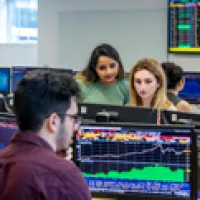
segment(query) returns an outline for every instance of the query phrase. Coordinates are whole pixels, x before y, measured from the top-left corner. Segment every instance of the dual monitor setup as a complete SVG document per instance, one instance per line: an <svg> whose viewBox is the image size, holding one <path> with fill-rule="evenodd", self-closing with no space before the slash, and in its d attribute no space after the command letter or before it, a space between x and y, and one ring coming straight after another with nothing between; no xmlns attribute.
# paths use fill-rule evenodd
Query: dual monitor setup
<svg viewBox="0 0 200 200"><path fill-rule="evenodd" d="M192 120L196 121L198 116L184 116L184 113L165 111L161 113L163 120L166 124L157 125L157 110L149 108L140 108L110 105L90 104L85 104L81 103L78 105L79 115L84 119L74 136L73 153L74 151L73 160L80 169L94 197L104 198L148 200L165 200L169 199L174 200L197 200L197 186L197 133L192 124ZM14 115L5 113L0 114L0 148L6 148L17 129ZM191 123L182 125L178 124L171 124L171 118L175 118L175 114L177 119L189 118Z"/></svg>

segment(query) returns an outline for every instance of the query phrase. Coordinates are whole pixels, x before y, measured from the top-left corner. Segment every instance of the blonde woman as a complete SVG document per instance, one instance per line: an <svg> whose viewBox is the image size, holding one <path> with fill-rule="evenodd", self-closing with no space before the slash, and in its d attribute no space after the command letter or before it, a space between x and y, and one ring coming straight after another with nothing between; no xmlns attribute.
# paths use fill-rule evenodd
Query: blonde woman
<svg viewBox="0 0 200 200"><path fill-rule="evenodd" d="M175 106L168 99L166 95L166 83L164 71L163 71L161 66L160 65L156 60L148 58L144 58L144 59L139 60L133 67L130 72L130 105L133 106L151 107L159 110L160 111L161 109L176 110Z"/></svg>

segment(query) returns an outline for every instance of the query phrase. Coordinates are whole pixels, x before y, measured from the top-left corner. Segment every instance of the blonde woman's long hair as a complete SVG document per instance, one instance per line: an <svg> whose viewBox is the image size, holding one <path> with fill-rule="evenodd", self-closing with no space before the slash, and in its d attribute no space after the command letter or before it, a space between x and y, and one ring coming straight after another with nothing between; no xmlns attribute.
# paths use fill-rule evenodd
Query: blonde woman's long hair
<svg viewBox="0 0 200 200"><path fill-rule="evenodd" d="M159 62L154 59L148 58L144 58L140 60L133 66L133 67L130 72L129 80L130 86L130 105L133 106L142 106L142 100L140 96L137 93L134 86L134 77L135 73L142 70L146 70L153 74L156 78L159 85L159 87L155 93L151 103L151 107L159 110L163 109L167 109L171 106L173 106L173 104L167 99L166 92L166 80L164 72Z"/></svg>

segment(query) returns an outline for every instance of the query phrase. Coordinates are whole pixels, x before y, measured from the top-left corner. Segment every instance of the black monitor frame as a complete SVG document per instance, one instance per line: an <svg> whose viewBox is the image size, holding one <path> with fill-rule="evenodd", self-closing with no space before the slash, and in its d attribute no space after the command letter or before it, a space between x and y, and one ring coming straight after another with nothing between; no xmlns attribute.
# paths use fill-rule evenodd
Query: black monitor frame
<svg viewBox="0 0 200 200"><path fill-rule="evenodd" d="M81 125L92 126L102 126L115 127L119 126L120 127L125 127L146 128L150 128L154 129L158 128L163 129L171 129L175 128L180 129L190 129L192 132L191 138L192 140L191 148L193 153L191 155L191 163L190 161L191 166L191 170L192 170L190 178L191 186L191 193L190 198L174 197L162 195L146 194L118 194L112 193L96 192L92 193L94 198L114 198L118 200L130 200L134 199L141 200L196 200L197 196L196 188L197 186L197 140L195 131L194 126L170 125L157 125L143 124L123 123L84 123ZM79 164L76 158L77 158L76 151L76 144L77 146L76 135L74 138L74 142L73 147L74 147L73 154L73 158L75 163L79 168Z"/></svg>
<svg viewBox="0 0 200 200"><path fill-rule="evenodd" d="M200 129L200 114L196 113L192 113L176 111L162 110L161 113L161 124L181 124L192 125L196 127L194 128Z"/></svg>
<svg viewBox="0 0 200 200"><path fill-rule="evenodd" d="M101 104L97 104L79 103L78 106L78 114L85 120L96 122L97 117L103 119L103 118L106 120L102 120L100 121L120 122L127 122L140 123L157 124L157 123L158 114L157 109L140 107L125 106L115 105ZM109 113L109 117L105 115ZM110 118L107 121L106 118Z"/></svg>
<svg viewBox="0 0 200 200"><path fill-rule="evenodd" d="M2 69L2 71L6 70L4 71L8 71L9 75L8 73L8 80L7 84L8 86L8 90L6 91L0 91L1 94L6 95L10 93L11 85L11 69L8 67L0 67L0 72Z"/></svg>
<svg viewBox="0 0 200 200"><path fill-rule="evenodd" d="M179 92L179 96L187 101L191 104L200 104L200 99L199 97L199 101L197 98L185 98L181 96L181 94L184 90L184 87L183 90ZM192 75L197 76L198 74L200 80L200 70L199 72L197 71L185 71L184 73L184 77L187 75ZM198 92L200 93L200 91ZM200 96L200 94L198 95Z"/></svg>

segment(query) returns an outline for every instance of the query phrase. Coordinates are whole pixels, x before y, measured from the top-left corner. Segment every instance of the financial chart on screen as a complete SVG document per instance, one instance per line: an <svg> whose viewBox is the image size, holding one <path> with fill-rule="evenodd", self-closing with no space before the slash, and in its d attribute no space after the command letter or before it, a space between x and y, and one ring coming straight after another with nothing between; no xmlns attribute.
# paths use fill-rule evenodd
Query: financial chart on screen
<svg viewBox="0 0 200 200"><path fill-rule="evenodd" d="M116 193L121 194L146 194L163 195L177 197L190 197L190 193L191 187L190 183L191 163L191 129L175 129L151 128L127 127L95 125L84 126L82 125L76 134L76 155L77 163L81 170L92 192Z"/></svg>
<svg viewBox="0 0 200 200"><path fill-rule="evenodd" d="M169 25L168 29L169 39L169 52L198 53L200 53L200 1L198 0L169 0Z"/></svg>

